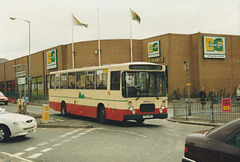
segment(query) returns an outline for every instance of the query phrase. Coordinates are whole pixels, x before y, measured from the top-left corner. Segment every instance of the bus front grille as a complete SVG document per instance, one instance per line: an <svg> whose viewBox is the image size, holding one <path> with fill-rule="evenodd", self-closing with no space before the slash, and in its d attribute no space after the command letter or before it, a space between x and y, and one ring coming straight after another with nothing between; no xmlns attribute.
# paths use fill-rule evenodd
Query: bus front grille
<svg viewBox="0 0 240 162"><path fill-rule="evenodd" d="M155 110L155 104L141 104L140 107L140 112L154 112Z"/></svg>

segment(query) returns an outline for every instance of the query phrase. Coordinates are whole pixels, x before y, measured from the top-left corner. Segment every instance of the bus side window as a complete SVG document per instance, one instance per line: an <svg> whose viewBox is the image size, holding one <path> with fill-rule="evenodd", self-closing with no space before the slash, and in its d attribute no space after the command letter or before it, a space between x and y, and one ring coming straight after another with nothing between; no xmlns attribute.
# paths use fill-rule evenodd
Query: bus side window
<svg viewBox="0 0 240 162"><path fill-rule="evenodd" d="M55 87L55 75L50 75L50 89L54 89Z"/></svg>
<svg viewBox="0 0 240 162"><path fill-rule="evenodd" d="M120 90L120 71L112 71L111 73L111 77L110 90Z"/></svg>
<svg viewBox="0 0 240 162"><path fill-rule="evenodd" d="M76 89L85 89L85 72L77 72L76 83Z"/></svg>
<svg viewBox="0 0 240 162"><path fill-rule="evenodd" d="M61 74L60 81L60 89L68 89L68 81L67 74Z"/></svg>
<svg viewBox="0 0 240 162"><path fill-rule="evenodd" d="M60 89L59 88L60 77L58 76L56 76L55 81L56 81L55 86L56 84L56 89Z"/></svg>
<svg viewBox="0 0 240 162"><path fill-rule="evenodd" d="M97 89L107 89L107 80L108 70L97 70Z"/></svg>
<svg viewBox="0 0 240 162"><path fill-rule="evenodd" d="M68 83L69 89L75 89L76 85L76 73L69 73L68 76Z"/></svg>
<svg viewBox="0 0 240 162"><path fill-rule="evenodd" d="M95 76L95 71L88 71L87 73L86 71L85 80L86 78L85 85L85 89L96 89L96 83L95 78L96 74Z"/></svg>

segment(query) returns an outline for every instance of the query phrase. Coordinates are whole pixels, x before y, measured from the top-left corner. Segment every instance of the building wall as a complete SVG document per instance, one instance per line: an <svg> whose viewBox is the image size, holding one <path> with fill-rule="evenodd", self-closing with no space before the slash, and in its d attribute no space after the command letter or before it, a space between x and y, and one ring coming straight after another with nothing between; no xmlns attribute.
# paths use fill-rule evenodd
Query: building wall
<svg viewBox="0 0 240 162"><path fill-rule="evenodd" d="M240 84L239 80L240 78L240 65L239 67L240 59L240 36L210 34L196 33L191 35L181 34L167 34L139 40L133 40L133 59L135 62L140 61L146 62L148 58L148 43L159 40L160 41L161 55L165 59L161 64L168 66L168 82L169 94L175 89L179 89L181 94L187 94L187 89L186 85L187 79L187 74L184 68L184 61L189 61L190 72L191 94L197 96L201 87L205 87L207 91L213 88L217 92L225 88L226 93L233 93L234 89ZM46 90L46 79L50 72L58 70L72 69L72 44L68 44L66 45L61 45L38 52L31 55L31 77L37 77L42 76L44 80L44 87ZM130 62L131 58L130 51L130 39L119 39L117 40L101 40L101 65ZM94 52L98 49L98 40L92 40L94 41L78 42L74 43L75 55L75 59L74 64L76 68L91 66L99 66L99 55ZM226 40L226 59L203 59L203 45L202 36L224 36ZM28 67L28 61L29 55L0 64L0 82L15 80L15 72L18 70L11 67L14 65L19 64L24 64ZM46 51L57 49L58 69L47 69ZM28 68L26 70L28 75Z"/></svg>

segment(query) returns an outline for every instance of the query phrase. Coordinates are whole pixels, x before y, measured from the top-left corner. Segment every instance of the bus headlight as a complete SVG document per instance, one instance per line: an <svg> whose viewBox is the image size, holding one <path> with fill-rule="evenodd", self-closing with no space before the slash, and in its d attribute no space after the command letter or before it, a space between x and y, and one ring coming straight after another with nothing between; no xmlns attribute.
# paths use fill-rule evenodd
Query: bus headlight
<svg viewBox="0 0 240 162"><path fill-rule="evenodd" d="M131 105L130 104L128 108L130 111L134 111L133 110L134 107Z"/></svg>

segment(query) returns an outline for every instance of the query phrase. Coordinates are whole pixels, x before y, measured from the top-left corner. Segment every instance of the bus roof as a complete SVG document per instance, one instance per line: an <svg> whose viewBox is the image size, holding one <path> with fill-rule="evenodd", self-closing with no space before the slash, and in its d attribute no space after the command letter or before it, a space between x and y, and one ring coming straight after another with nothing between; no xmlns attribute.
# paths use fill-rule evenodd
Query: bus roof
<svg viewBox="0 0 240 162"><path fill-rule="evenodd" d="M88 70L95 70L102 69L118 67L129 67L129 65L159 65L161 64L155 64L157 63L141 62L127 62L129 63L113 64L109 64L101 66L97 66L87 67L80 68L70 69L57 71L51 72L49 73L52 74L59 73L74 72L81 70L81 71ZM164 65L160 65L162 66L164 67Z"/></svg>

